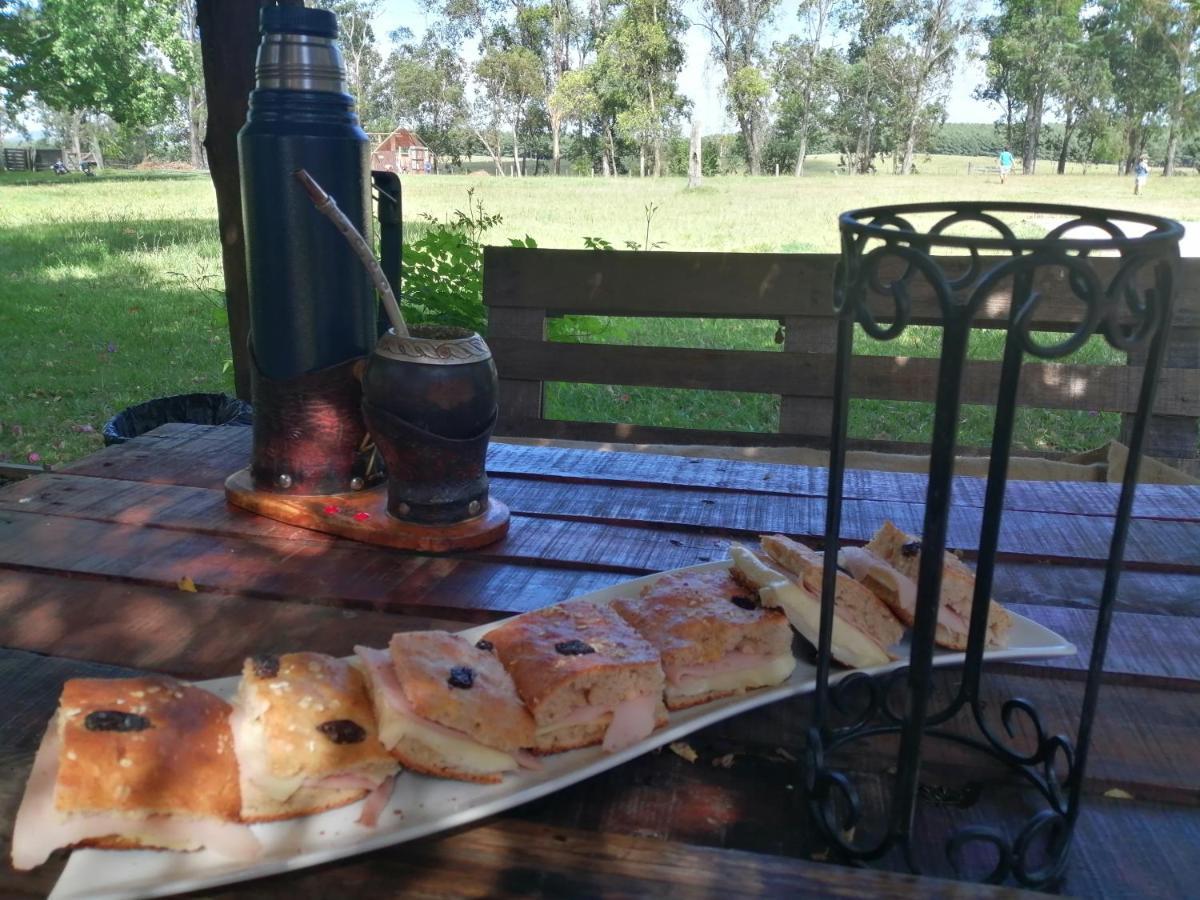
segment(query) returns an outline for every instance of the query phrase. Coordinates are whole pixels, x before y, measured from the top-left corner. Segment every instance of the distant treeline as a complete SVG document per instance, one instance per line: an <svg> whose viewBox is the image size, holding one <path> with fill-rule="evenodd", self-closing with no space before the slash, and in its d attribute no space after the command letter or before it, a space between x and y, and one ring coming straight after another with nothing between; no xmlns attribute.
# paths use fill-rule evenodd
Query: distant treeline
<svg viewBox="0 0 1200 900"><path fill-rule="evenodd" d="M912 172L924 154L990 156L1007 144L1028 175L1042 159L1064 172L1068 163L1112 162L1125 171L1144 153L1167 174L1200 155L1200 0L798 0L445 0L420 0L428 27L419 36L402 27L385 36L378 32L385 0L310 0L336 13L348 84L368 132L413 128L434 152L439 171L484 153L507 174L562 173L659 175L679 172L694 108L680 85L688 34L702 34L721 85L732 134L711 138L705 166L720 172L803 174L808 155L834 152L847 173ZM146 0L118 5L108 0L0 0L0 140L35 116L52 138L78 156L86 145L96 157L180 157L202 164L205 110L194 0ZM963 55L969 47L979 54L984 70L972 93L996 109L996 123L946 125L948 96L964 77Z"/></svg>

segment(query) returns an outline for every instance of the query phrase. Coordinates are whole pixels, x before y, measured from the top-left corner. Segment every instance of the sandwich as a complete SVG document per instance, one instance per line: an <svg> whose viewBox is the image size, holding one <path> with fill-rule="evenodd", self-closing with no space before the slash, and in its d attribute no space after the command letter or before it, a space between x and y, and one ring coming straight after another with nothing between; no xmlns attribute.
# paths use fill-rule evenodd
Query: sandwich
<svg viewBox="0 0 1200 900"><path fill-rule="evenodd" d="M117 849L151 848L187 851L207 849L237 860L252 860L262 849L250 829L239 821L241 807L237 766L229 720L231 706L215 695L160 675L127 679L75 679L67 682L38 752L15 823L12 850L13 868L26 871L43 863L55 848L84 846Z"/></svg>
<svg viewBox="0 0 1200 900"><path fill-rule="evenodd" d="M640 597L614 600L614 609L660 652L666 680L665 701L670 710L682 709L757 688L776 685L786 680L795 667L790 630L783 612L764 607L733 579L728 569L699 572L681 572L663 576L644 589Z"/></svg>
<svg viewBox="0 0 1200 900"><path fill-rule="evenodd" d="M363 824L374 824L379 810L387 803L398 766L378 739L375 717L362 674L347 662L324 654L301 651L280 656L262 655L246 659L232 717L234 744L239 765L242 819L257 822L307 815L342 806L370 797L364 807Z"/></svg>
<svg viewBox="0 0 1200 900"><path fill-rule="evenodd" d="M535 764L523 749L533 744L533 720L516 693L512 680L492 653L455 634L438 631L401 633L393 636L387 650L355 647L367 674L382 743L405 767L428 775L482 783L500 782L504 773Z"/></svg>
<svg viewBox="0 0 1200 900"><path fill-rule="evenodd" d="M658 652L610 607L579 598L518 616L486 634L485 638L512 677L519 694L533 716L536 728L533 751L541 755L601 744L606 752L617 752L641 741L668 720L663 701L664 678Z"/></svg>
<svg viewBox="0 0 1200 900"><path fill-rule="evenodd" d="M916 591L921 549L920 539L901 530L886 520L868 544L861 548L842 548L838 561L856 578L884 600L902 623L910 627L915 623ZM939 646L959 650L966 648L975 587L975 573L953 554L946 552L943 557L942 580L934 642ZM993 599L989 605L985 643L988 648L1006 647L1012 623L1011 615Z"/></svg>
<svg viewBox="0 0 1200 900"><path fill-rule="evenodd" d="M765 559L738 545L730 546L736 579L758 590L763 606L782 609L793 628L816 648L819 642L824 555L780 535L761 537ZM902 639L904 629L885 603L864 586L842 572L838 572L835 581L834 614L830 654L837 662L852 668L863 668L886 664L894 658L888 649Z"/></svg>

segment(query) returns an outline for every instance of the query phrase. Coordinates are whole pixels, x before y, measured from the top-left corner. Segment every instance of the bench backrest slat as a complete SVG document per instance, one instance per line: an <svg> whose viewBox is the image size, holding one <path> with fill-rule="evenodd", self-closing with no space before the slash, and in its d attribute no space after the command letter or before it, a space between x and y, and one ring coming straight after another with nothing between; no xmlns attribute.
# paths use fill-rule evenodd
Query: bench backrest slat
<svg viewBox="0 0 1200 900"><path fill-rule="evenodd" d="M821 444L827 439L831 406L834 320L831 299L837 254L769 254L582 251L487 247L484 257L484 298L489 318L489 337L501 379L502 412L499 433L623 440L699 443ZM779 429L771 434L751 434L747 442L728 433L603 423L550 422L541 416L545 382L569 382L752 392L782 395ZM565 314L649 317L760 318L781 320L785 325L785 344L778 352L557 343L546 340L546 319ZM1168 365L1160 382L1152 427L1163 434L1168 457L1196 457L1196 431L1200 416L1200 363L1191 349L1200 344L1200 260L1182 260L1176 277L1176 309ZM1025 363L1019 400L1023 406L1132 413L1136 405L1141 366ZM931 400L937 376L937 359L860 355L852 368L853 397L892 400ZM1073 331L1082 307L1063 277L1045 278L1038 286L1043 296L1035 321L1039 331ZM991 404L997 394L999 362L969 361L963 386L963 403ZM1003 287L987 299L976 323L983 327L1005 327L1010 297ZM913 281L913 323L936 323L940 317L927 288ZM1100 258L1094 262L1104 275L1120 261ZM886 319L886 303L879 303L875 314Z"/></svg>

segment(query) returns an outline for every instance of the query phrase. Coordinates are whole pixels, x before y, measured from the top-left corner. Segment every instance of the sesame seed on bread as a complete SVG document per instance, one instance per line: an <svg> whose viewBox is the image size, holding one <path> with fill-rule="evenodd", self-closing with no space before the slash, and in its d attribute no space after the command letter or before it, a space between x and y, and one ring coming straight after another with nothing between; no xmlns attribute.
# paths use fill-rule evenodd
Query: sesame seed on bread
<svg viewBox="0 0 1200 900"><path fill-rule="evenodd" d="M396 770L395 762L379 741L375 716L362 673L344 660L312 651L246 659L235 705L235 739L241 766L242 813L245 821L269 821L307 815L355 802L370 792L367 788L322 788L303 782L337 774L359 774L377 783ZM264 789L255 774L289 783L293 792L286 797Z"/></svg>

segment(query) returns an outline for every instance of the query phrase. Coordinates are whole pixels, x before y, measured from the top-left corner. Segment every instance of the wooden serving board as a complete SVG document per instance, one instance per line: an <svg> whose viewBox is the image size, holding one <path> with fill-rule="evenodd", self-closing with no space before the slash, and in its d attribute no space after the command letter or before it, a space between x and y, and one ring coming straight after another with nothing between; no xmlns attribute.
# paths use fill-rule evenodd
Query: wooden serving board
<svg viewBox="0 0 1200 900"><path fill-rule="evenodd" d="M286 495L255 490L248 468L229 476L225 483L226 498L233 505L281 522L362 542L402 549L436 553L479 548L498 541L508 533L509 509L494 497L489 497L487 509L475 518L445 526L415 524L396 519L387 512L387 493L384 485L356 492L328 495Z"/></svg>

